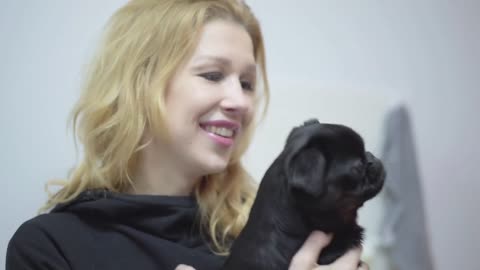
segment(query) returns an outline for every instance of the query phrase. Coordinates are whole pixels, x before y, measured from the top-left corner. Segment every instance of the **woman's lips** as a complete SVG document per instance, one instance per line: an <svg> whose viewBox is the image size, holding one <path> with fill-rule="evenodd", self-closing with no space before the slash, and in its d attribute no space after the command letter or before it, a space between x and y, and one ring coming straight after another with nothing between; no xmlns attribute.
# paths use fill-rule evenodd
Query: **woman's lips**
<svg viewBox="0 0 480 270"><path fill-rule="evenodd" d="M240 127L238 123L226 120L215 120L211 121L201 122L200 126L214 142L222 146L229 147L234 144L234 140L238 131Z"/></svg>

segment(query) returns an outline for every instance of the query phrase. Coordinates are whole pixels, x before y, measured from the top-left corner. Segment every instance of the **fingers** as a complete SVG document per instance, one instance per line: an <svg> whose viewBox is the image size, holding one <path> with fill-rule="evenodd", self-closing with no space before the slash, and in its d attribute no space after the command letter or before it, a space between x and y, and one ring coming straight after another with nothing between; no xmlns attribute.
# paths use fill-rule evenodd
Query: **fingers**
<svg viewBox="0 0 480 270"><path fill-rule="evenodd" d="M356 247L358 248L351 249L346 253L331 264L332 268L335 269L357 269L358 264L360 261L361 254L362 252L362 248L360 247ZM355 266L354 268L350 267Z"/></svg>
<svg viewBox="0 0 480 270"><path fill-rule="evenodd" d="M181 265L179 265L174 269L177 270L194 270L196 269L192 267L187 265L179 264Z"/></svg>
<svg viewBox="0 0 480 270"><path fill-rule="evenodd" d="M359 262L361 263L357 266L356 264L341 266L345 268L339 268L339 267L332 264L330 265L321 265L323 266L318 265L318 266L312 269L313 270L370 270L369 265L363 262Z"/></svg>
<svg viewBox="0 0 480 270"><path fill-rule="evenodd" d="M313 268L316 264L319 255L322 249L330 243L332 236L324 233L320 231L313 231L309 236L301 247L294 256L290 264L289 270L309 270Z"/></svg>

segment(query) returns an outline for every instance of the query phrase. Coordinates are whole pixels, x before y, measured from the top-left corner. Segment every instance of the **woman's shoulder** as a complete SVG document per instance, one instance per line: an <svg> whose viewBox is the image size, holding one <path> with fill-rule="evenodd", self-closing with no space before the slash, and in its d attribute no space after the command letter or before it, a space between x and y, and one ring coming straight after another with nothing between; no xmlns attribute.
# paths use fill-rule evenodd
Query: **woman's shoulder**
<svg viewBox="0 0 480 270"><path fill-rule="evenodd" d="M75 231L77 238L81 232L79 229L85 226L83 221L77 216L67 212L63 213L49 213L41 214L22 223L15 232L10 241L9 246L19 244L24 245L22 244L33 242L38 243L53 242L61 236L70 234Z"/></svg>
<svg viewBox="0 0 480 270"><path fill-rule="evenodd" d="M29 230L37 228L37 229L41 228L47 230L53 229L61 226L65 224L70 224L80 222L79 217L71 213L67 212L50 212L48 213L43 213L38 215L23 222L19 227L19 229Z"/></svg>
<svg viewBox="0 0 480 270"><path fill-rule="evenodd" d="M47 213L41 214L30 219L22 223L14 234L12 239L14 238L37 237L41 235L53 235L67 231L76 230L80 227L82 227L84 222L77 216L71 213L65 212L61 212L59 213Z"/></svg>
<svg viewBox="0 0 480 270"><path fill-rule="evenodd" d="M69 269L67 260L63 256L64 252L62 249L66 246L59 242L64 242L65 236L72 238L81 239L81 231L77 231L81 225L81 221L76 217L68 213L48 213L39 215L26 221L20 225L8 243L6 259L6 269L42 269L44 268L36 268L43 264L48 269Z"/></svg>

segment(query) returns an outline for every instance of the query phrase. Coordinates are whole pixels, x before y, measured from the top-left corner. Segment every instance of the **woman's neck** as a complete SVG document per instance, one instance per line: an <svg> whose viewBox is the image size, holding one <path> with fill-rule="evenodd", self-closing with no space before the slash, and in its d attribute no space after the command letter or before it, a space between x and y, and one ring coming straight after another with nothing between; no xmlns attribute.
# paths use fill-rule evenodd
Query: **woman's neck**
<svg viewBox="0 0 480 270"><path fill-rule="evenodd" d="M127 192L134 194L156 195L175 196L187 196L192 194L194 187L201 177L194 177L188 174L188 171L184 168L179 168L179 163L166 153L169 153L163 149L158 149L160 148L157 144L151 143L140 151L136 171L133 178L134 186Z"/></svg>

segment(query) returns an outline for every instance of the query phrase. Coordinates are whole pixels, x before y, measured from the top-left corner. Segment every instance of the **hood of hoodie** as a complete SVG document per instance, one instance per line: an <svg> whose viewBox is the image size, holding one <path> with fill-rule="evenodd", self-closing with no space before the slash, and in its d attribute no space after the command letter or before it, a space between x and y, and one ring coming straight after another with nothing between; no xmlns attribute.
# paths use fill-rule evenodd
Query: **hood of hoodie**
<svg viewBox="0 0 480 270"><path fill-rule="evenodd" d="M53 213L64 212L73 213L89 223L103 227L117 225L127 227L157 237L177 243L192 248L207 249L206 243L201 234L198 220L198 205L194 197L188 196L169 196L147 195L136 195L112 192L105 189L96 189L82 192L77 198L69 202L57 205L51 212Z"/></svg>

